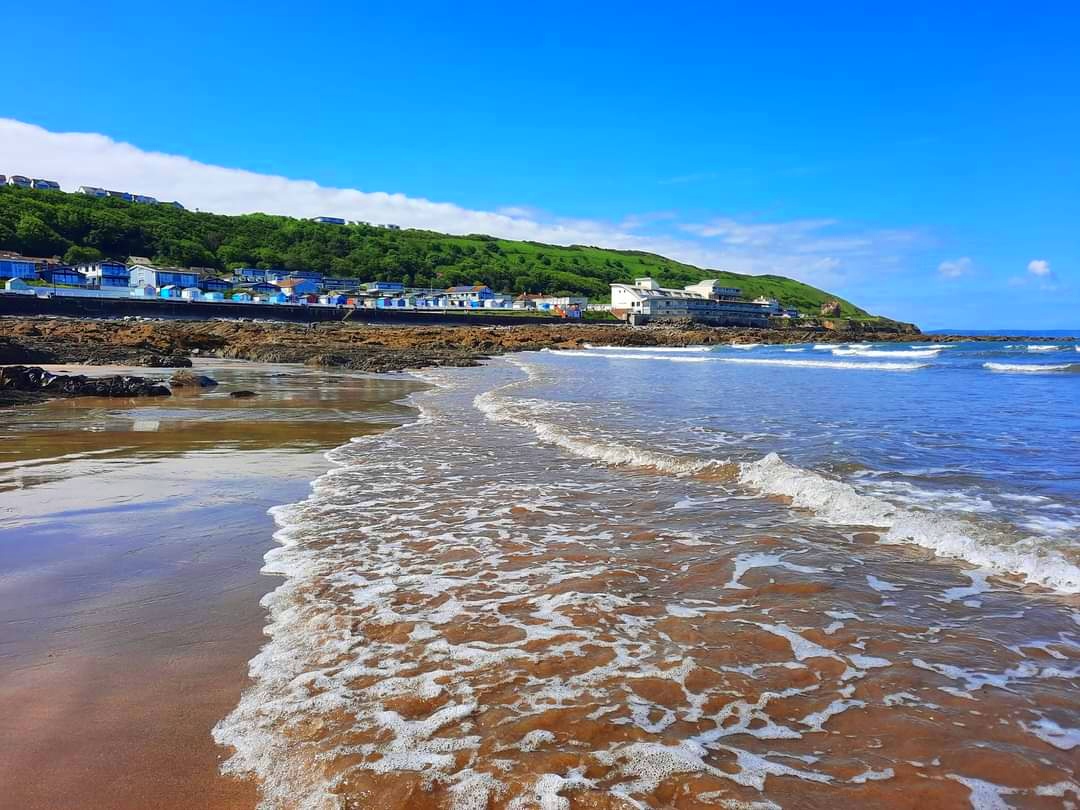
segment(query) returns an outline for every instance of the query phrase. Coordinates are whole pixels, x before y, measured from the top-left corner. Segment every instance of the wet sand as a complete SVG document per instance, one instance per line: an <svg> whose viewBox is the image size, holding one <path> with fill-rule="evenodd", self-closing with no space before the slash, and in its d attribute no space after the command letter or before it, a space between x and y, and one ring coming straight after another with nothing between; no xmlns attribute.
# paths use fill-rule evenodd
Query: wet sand
<svg viewBox="0 0 1080 810"><path fill-rule="evenodd" d="M250 808L257 799L254 784L217 775L224 752L214 744L209 729L234 707L247 681L247 664L262 644L265 613L258 600L280 580L259 575L264 553L274 545L268 507L304 498L311 480L326 470L325 450L409 419L412 411L394 402L419 386L411 380L227 361L197 362L195 371L217 377L221 387L160 400L67 400L6 412L0 435L0 794L4 808ZM67 366L54 369L97 374L118 373L116 368ZM258 398L235 401L229 390L255 389Z"/></svg>

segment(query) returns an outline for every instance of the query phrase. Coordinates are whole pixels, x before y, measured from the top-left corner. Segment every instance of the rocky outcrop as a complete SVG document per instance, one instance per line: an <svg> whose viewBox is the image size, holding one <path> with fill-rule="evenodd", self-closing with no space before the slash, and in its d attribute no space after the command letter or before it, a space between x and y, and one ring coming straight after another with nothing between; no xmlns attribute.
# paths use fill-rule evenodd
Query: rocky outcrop
<svg viewBox="0 0 1080 810"><path fill-rule="evenodd" d="M39 401L57 397L131 397L170 396L169 389L158 382L135 376L119 375L96 378L79 375L54 374L40 367L16 365L0 368L0 404L20 404Z"/></svg>
<svg viewBox="0 0 1080 810"><path fill-rule="evenodd" d="M494 355L547 348L578 349L586 344L624 346L680 346L731 343L838 343L852 340L910 342L919 331L907 324L823 318L817 326L791 325L767 329L709 327L689 322L654 324L639 328L616 325L556 322L549 325L496 326L392 326L335 322L313 325L283 323L223 321L109 321L48 318L1 318L0 323L0 359L10 363L137 363L150 357L155 365L187 365L189 355L344 368L373 372L383 372L437 366L470 366ZM949 342L966 339L960 336L918 335L920 341Z"/></svg>
<svg viewBox="0 0 1080 810"><path fill-rule="evenodd" d="M173 374L169 381L170 388L192 388L199 389L217 386L218 382L214 379L205 375L199 375L187 370L181 370Z"/></svg>

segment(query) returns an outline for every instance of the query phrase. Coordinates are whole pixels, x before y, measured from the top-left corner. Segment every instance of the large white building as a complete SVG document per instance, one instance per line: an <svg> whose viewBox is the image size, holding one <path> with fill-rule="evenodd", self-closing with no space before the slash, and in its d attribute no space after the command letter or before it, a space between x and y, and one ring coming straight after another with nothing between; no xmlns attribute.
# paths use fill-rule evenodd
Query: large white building
<svg viewBox="0 0 1080 810"><path fill-rule="evenodd" d="M769 305L742 300L740 288L722 287L716 279L702 281L680 289L662 288L653 278L637 278L633 284L617 283L611 285L612 297L612 311L633 323L643 323L653 320L688 318L728 325L767 326L770 311Z"/></svg>

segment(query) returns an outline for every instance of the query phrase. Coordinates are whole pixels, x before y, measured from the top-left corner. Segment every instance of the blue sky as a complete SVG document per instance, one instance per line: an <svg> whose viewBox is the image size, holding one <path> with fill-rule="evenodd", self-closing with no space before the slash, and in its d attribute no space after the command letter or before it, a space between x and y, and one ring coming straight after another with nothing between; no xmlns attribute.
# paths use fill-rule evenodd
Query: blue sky
<svg viewBox="0 0 1080 810"><path fill-rule="evenodd" d="M6 9L5 27L31 46L0 73L0 117L55 133L96 133L146 152L185 157L205 165L315 182L321 188L405 195L354 198L407 224L472 229L658 250L727 270L786 273L834 290L869 308L928 327L1080 328L1080 9L1063 3L1024 10L1016 4L904 4L895 11L866 12L865 5L775 4L767 9L715 3L630 7L626 3L462 4L155 4L56 0L47 6ZM0 145L1 172L50 171L97 184L130 180L120 151L100 159L14 124ZM145 169L146 193L188 192L184 201L222 210L293 210L254 181L216 197ZM441 216L426 201L449 204ZM233 183L220 172L208 182Z"/></svg>

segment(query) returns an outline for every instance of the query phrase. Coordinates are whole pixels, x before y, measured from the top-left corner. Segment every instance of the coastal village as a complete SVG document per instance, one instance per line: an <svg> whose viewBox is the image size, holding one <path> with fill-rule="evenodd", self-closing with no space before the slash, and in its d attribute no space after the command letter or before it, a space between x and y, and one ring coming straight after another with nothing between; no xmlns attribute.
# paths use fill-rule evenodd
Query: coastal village
<svg viewBox="0 0 1080 810"><path fill-rule="evenodd" d="M335 277L316 269L237 267L226 273L217 268L162 266L146 256L117 257L76 264L66 264L58 257L33 257L0 250L0 279L3 293L48 298L134 299L236 304L242 306L294 306L431 312L490 311L516 311L580 321L588 313L637 325L658 321L687 319L720 325L767 327L773 318L798 319L801 313L772 298L745 299L740 289L721 285L717 280L704 280L678 289L664 287L650 277L637 278L631 283L612 283L610 303L597 303L584 296L522 292L510 295L480 284L434 288L409 287L402 282ZM113 197L135 204L185 207L177 201L161 202L151 196L84 185L76 193L96 198ZM0 184L44 191L60 191L57 182L20 175L0 176ZM348 224L344 217L318 216L313 221L338 227ZM237 316L266 317L266 309L237 311ZM400 231L396 223L376 226Z"/></svg>

